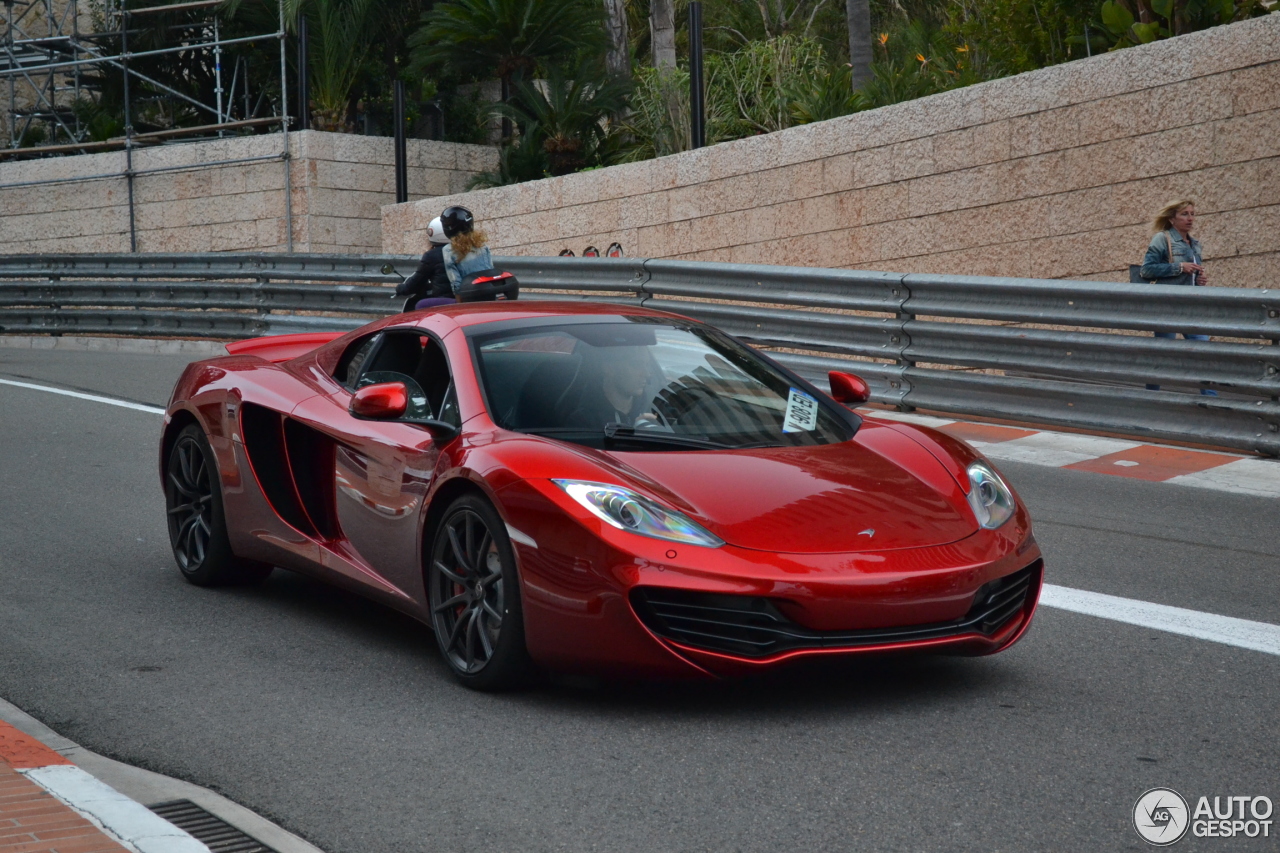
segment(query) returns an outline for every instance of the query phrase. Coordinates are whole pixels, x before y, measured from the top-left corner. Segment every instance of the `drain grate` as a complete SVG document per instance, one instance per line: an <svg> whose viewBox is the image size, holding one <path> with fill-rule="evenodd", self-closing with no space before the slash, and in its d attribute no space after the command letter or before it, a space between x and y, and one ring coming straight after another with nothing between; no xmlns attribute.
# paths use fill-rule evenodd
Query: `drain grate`
<svg viewBox="0 0 1280 853"><path fill-rule="evenodd" d="M278 853L274 850L188 800L176 800L148 806L151 811L190 834L210 848L213 853Z"/></svg>

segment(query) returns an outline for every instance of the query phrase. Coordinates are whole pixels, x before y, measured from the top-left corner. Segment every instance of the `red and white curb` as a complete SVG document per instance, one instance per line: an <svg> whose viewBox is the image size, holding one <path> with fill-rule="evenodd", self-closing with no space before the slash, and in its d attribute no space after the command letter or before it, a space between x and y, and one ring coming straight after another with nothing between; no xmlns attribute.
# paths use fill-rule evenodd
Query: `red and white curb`
<svg viewBox="0 0 1280 853"><path fill-rule="evenodd" d="M1212 489L1262 497L1280 497L1280 461L1227 453L1144 443L1139 441L953 420L931 416L866 409L859 412L869 417L911 423L934 428L966 441L992 460L1018 462L1143 480Z"/></svg>
<svg viewBox="0 0 1280 853"><path fill-rule="evenodd" d="M210 853L210 849L191 835L95 778L52 749L7 723L0 722L0 760L98 828L111 839L133 853Z"/></svg>

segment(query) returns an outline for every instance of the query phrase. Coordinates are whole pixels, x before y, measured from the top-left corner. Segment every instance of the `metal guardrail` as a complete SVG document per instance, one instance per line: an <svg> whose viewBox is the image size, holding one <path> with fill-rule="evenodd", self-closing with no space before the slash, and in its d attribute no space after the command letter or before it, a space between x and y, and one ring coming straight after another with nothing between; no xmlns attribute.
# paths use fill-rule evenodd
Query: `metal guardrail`
<svg viewBox="0 0 1280 853"><path fill-rule="evenodd" d="M872 386L873 400L891 405L1179 440L1183 439L1280 456L1280 289L1195 288L1125 283L1049 281L700 263L630 258L498 258L495 263L520 277L524 297L601 300L643 305L703 319L762 348L803 374L817 378L832 368L857 372ZM233 338L307 330L348 330L399 308L380 266L391 261L406 276L417 264L413 257L264 254L42 255L0 257L0 330L7 333L102 334ZM1153 338L1149 332L1167 330L1233 339L1204 342ZM1200 387L1213 387L1221 396L1200 396ZM1145 390L1146 383L1180 390Z"/></svg>

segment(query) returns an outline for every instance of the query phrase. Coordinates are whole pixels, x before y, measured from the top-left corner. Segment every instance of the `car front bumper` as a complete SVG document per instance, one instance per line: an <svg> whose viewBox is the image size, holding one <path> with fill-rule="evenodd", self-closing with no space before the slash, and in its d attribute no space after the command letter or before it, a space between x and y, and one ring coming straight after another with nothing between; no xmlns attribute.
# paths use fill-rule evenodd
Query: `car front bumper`
<svg viewBox="0 0 1280 853"><path fill-rule="evenodd" d="M555 485L523 480L502 490L501 501L521 573L527 646L535 660L555 670L637 677L731 676L759 671L802 658L906 650L931 650L970 655L990 654L1008 647L1027 630L1036 606L1044 567L1024 509L998 530L981 530L958 542L919 548L828 554L774 553L734 547L704 548L642 537L614 528L565 502Z"/></svg>

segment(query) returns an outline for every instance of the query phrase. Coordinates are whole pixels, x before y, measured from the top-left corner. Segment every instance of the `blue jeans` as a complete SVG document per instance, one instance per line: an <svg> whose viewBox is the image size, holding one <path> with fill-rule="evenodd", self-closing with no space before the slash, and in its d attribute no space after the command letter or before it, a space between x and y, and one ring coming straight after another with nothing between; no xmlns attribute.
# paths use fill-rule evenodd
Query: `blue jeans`
<svg viewBox="0 0 1280 853"><path fill-rule="evenodd" d="M457 300L452 297L430 297L419 300L415 305L415 310L421 310L427 308L445 305L455 304Z"/></svg>
<svg viewBox="0 0 1280 853"><path fill-rule="evenodd" d="M1182 337L1186 340L1203 341L1207 341L1211 338L1207 335L1182 333ZM1154 336L1158 338L1176 339L1178 333L1168 332L1153 332ZM1218 396L1218 392L1212 389L1202 388L1199 394L1207 396ZM1156 384L1146 384L1146 390L1159 390L1160 386Z"/></svg>

